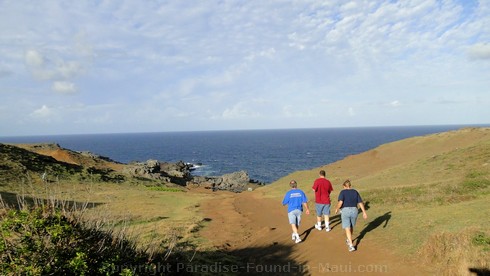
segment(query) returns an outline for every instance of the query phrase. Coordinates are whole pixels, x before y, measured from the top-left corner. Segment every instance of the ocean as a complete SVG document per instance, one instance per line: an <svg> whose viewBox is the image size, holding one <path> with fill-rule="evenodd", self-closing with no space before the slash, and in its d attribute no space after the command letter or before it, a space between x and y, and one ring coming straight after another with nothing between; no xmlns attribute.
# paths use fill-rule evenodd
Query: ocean
<svg viewBox="0 0 490 276"><path fill-rule="evenodd" d="M209 176L216 176L242 170L247 171L251 179L264 183L270 183L294 171L310 169L328 164L342 159L349 155L357 154L374 148L382 144L406 138L459 129L467 126L461 125L441 126L368 127L356 128L287 129L271 130L202 131L185 132L136 133L120 134L96 134L10 137L0 137L0 143L58 143L61 147L77 151L88 151L124 163L153 159L169 162L181 161L198 165L192 173L196 175Z"/></svg>

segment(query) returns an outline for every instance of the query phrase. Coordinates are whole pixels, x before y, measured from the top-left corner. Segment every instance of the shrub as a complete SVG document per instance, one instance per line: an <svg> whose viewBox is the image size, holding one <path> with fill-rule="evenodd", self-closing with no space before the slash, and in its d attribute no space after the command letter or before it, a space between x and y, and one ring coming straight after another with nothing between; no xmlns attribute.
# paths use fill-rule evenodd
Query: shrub
<svg viewBox="0 0 490 276"><path fill-rule="evenodd" d="M1 243L0 248L0 271L6 274L22 275L26 274L41 275L49 274L104 275L110 275L122 272L119 268L138 266L141 269L147 267L147 271L151 271L149 256L142 252L137 250L135 244L127 240L114 238L111 232L100 231L85 227L83 223L75 218L66 216L58 209L45 207L36 207L31 209L17 210L4 210L0 216Z"/></svg>

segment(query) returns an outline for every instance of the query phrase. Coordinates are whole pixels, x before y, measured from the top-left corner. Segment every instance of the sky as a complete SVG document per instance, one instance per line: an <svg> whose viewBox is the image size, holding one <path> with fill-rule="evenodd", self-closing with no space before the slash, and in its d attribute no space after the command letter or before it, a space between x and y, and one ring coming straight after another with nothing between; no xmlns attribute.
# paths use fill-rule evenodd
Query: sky
<svg viewBox="0 0 490 276"><path fill-rule="evenodd" d="M0 136L219 130L425 125L490 124L490 1L457 0L371 1L367 0L341 1L304 0L194 1L169 0L161 1L117 0L58 1L0 0Z"/></svg>

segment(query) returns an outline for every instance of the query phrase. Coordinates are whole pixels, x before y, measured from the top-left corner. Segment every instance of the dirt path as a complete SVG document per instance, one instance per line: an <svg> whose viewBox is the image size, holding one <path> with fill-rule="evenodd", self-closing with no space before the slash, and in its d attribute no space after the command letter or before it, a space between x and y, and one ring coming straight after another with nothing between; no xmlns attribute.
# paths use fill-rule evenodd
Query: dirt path
<svg viewBox="0 0 490 276"><path fill-rule="evenodd" d="M326 273L341 273L347 275L357 274L384 275L423 275L428 273L379 246L367 235L361 240L355 252L348 252L345 242L345 236L338 217L333 217L331 222L332 232L319 231L312 226L316 222L315 214L304 215L300 230L302 242L298 244L294 244L291 239L291 230L287 220L286 210L279 201L272 199L265 199L257 192L246 192L240 194L216 193L216 199L205 202L202 207L205 216L211 219L209 226L202 231L202 235L213 242L215 246L226 248L232 254L240 256L247 261L247 265L239 268L241 272L266 272L280 274L285 272L300 275L318 275ZM356 237L360 229L356 229Z"/></svg>

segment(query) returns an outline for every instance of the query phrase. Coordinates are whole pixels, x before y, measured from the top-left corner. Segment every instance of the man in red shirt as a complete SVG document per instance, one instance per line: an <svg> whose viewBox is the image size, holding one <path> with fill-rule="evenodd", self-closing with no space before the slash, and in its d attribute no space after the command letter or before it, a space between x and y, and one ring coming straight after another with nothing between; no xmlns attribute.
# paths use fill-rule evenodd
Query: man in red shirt
<svg viewBox="0 0 490 276"><path fill-rule="evenodd" d="M324 170L320 170L319 174L319 178L315 180L312 188L315 193L315 204L317 216L317 222L314 227L319 230L323 230L321 225L322 221L322 215L324 216L325 224L325 229L328 233L331 230L329 226L330 205L331 203L330 198L330 194L333 190L331 182L326 178L326 174Z"/></svg>

